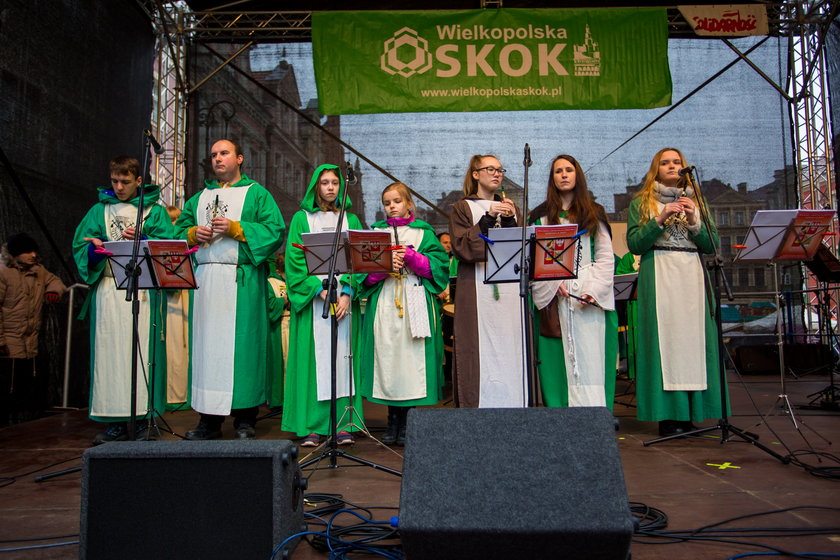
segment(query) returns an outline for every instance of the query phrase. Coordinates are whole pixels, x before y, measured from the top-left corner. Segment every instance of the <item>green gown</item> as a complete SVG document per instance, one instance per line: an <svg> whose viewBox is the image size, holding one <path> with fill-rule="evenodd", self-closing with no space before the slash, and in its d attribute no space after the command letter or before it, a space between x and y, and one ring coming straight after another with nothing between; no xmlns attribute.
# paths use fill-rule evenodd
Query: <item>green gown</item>
<svg viewBox="0 0 840 560"><path fill-rule="evenodd" d="M191 380L189 402L194 409L204 414L227 415L231 410L254 407L266 402L266 354L269 323L267 300L269 262L283 242L285 224L277 204L269 191L243 174L241 180L223 189L213 180L205 181L205 188L188 200L176 224L176 236L188 240L189 229L197 225L208 225L214 213L239 222L245 241L219 235L212 242L201 244L194 258L199 289L193 291L190 306L190 370Z"/></svg>
<svg viewBox="0 0 840 560"><path fill-rule="evenodd" d="M707 389L700 391L667 391L663 389L662 369L657 320L657 306L673 313L681 313L675 302L656 297L655 260L657 253L668 254L663 251L657 251L652 248L663 235L664 231L653 218L640 225L640 198L632 200L628 215L627 244L631 252L641 255L638 288L638 337L636 369L637 378L637 416L639 420L650 421L672 420L681 421L701 421L705 419L722 417L721 396L717 330L709 306L709 299L705 297L704 316L705 362ZM718 234L714 226L711 235L704 224L699 234L690 236L691 242L705 254L713 253ZM702 263L698 254L698 264L691 273L702 274ZM694 343L692 339L687 338L681 343L685 346ZM674 352L680 353L682 348L669 348ZM728 395L725 400L728 410Z"/></svg>
<svg viewBox="0 0 840 560"><path fill-rule="evenodd" d="M129 412L131 367L130 359L132 304L125 301L123 290L117 293L107 260L91 260L89 252L90 243L84 237L113 241L123 240L122 231L129 227L134 227L139 197L122 203L108 187L99 188L98 202L89 210L76 229L73 241L73 255L82 280L91 286L83 312L90 312L90 362L91 386L89 407L91 419L104 422L127 421L131 416ZM141 317L141 324L148 323L148 345L141 349L142 358L138 358L138 387L147 383L153 399L137 402L138 409L152 409L162 414L166 405L166 349L159 333L155 333L154 324L163 322L165 302L159 291L140 290L141 314L145 308L146 317ZM143 200L145 211L142 236L152 239L169 239L174 236L171 221L164 207L157 203L160 193L159 186L147 185ZM100 355L97 355L97 328L104 328L105 324L120 325L119 331L127 334L124 342L106 343L105 338L99 339ZM152 361L154 357L154 368L144 369L144 364ZM100 400L99 395L109 395L104 401ZM103 332L99 335L106 338L109 333Z"/></svg>
<svg viewBox="0 0 840 560"><path fill-rule="evenodd" d="M637 345L637 326L638 320L637 316L638 312L636 299L631 299L625 303L626 307L626 315L625 336L620 338L623 348L622 354L626 358L627 368L627 374L630 379L635 379L636 375ZM635 256L629 251L619 260L616 269L616 275L628 274L637 272L635 265Z"/></svg>
<svg viewBox="0 0 840 560"><path fill-rule="evenodd" d="M356 296L361 299L367 298L362 339L360 368L361 394L372 402L396 406L436 405L442 399L443 375L443 340L436 294L440 293L448 286L449 270L449 258L439 242L431 225L416 219L405 226L422 230L422 241L416 251L428 257L433 278L421 278L421 283L425 290L426 309L432 336L421 339L413 339L412 343L423 345L426 397L395 400L374 397L374 377L377 342L374 332L377 313L388 312L396 313L395 301L380 301L380 296L386 283L397 283L397 279L390 277L371 286L364 286L363 280L369 275L359 275L360 292ZM372 224L373 229L394 231L385 220ZM406 363L397 373L407 373L412 364ZM407 360L407 349L400 349L403 361ZM408 321L408 315L404 314L398 321Z"/></svg>
<svg viewBox="0 0 840 560"><path fill-rule="evenodd" d="M569 407L569 392L566 359L566 352L563 338L544 337L540 334L540 314L534 312L534 332L537 336L537 348L539 363L539 376L544 405L551 407ZM612 411L614 402L616 378L616 364L618 348L618 322L616 310L605 310L604 315L604 341L589 341L576 338L575 342L589 348L594 348L597 344L599 350L604 352L604 391L605 405ZM596 245L596 236L592 236L587 233L582 238L582 250L589 250L591 261L595 261ZM540 225L541 220L537 220L535 224Z"/></svg>
<svg viewBox="0 0 840 560"><path fill-rule="evenodd" d="M282 294L278 294L274 287L270 283L267 291L269 320L269 334L267 350L267 362L266 391L268 403L271 408L282 406L283 402L285 372L284 367L282 341L282 322L286 301ZM279 273L273 271L269 278L285 286L285 281Z"/></svg>
<svg viewBox="0 0 840 560"><path fill-rule="evenodd" d="M308 273L304 252L293 245L302 243L302 234L309 232L309 215L321 212L315 201L315 189L318 176L325 169L334 169L340 180L340 187L336 205L340 204L345 186L340 168L333 165L321 165L314 172L306 193L300 205L301 209L292 218L287 238L285 272L289 300L291 307L289 349L283 405L282 429L303 436L313 433L328 435L330 424L330 400L318 400L318 386L316 374L316 358L313 321L313 300L322 301L317 295L323 290L321 279ZM353 396L337 398L337 420L345 419L336 429L352 431L357 429L345 424L351 420L345 414L346 407L353 405L356 416L352 421L361 420L363 415L361 395L353 382ZM350 317L346 317L341 321L351 321L352 338L351 345L353 358L351 362L354 372L353 379L356 380L358 355L356 351L360 337L361 315L358 301L354 299ZM350 229L361 229L362 225L357 216L347 212L344 217ZM340 280L340 290L351 287L352 278L345 274ZM325 353L319 353L319 357L329 359L330 352L328 345ZM348 196L347 209L352 205ZM320 321L320 304L318 317Z"/></svg>

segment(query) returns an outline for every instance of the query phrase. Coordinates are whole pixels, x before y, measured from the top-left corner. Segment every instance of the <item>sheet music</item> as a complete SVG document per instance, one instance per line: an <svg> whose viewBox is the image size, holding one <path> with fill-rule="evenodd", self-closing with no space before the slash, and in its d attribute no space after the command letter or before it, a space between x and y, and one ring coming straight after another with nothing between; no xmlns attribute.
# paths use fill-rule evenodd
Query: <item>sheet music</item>
<svg viewBox="0 0 840 560"><path fill-rule="evenodd" d="M301 234L302 244L306 249L304 253L309 273L315 275L326 275L329 271L329 260L332 252L335 235L335 231L309 232ZM335 265L335 273L343 273L349 271L348 261L345 246L348 236L347 231L342 231L339 240Z"/></svg>

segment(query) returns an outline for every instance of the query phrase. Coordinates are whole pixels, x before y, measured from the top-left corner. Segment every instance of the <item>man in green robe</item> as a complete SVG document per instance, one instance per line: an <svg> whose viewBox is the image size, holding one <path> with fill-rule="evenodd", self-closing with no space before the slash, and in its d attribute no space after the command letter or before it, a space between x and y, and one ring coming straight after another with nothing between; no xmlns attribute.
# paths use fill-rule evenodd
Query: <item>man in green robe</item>
<svg viewBox="0 0 840 560"><path fill-rule="evenodd" d="M266 401L266 351L268 332L267 290L271 259L284 240L285 223L270 191L240 172L244 157L239 146L230 140L220 140L213 144L210 155L215 179L206 181L204 189L188 200L176 224L176 235L198 249L195 254L197 290L192 293L190 327L191 361L191 406L202 415L198 425L184 436L190 440L219 439L225 415L234 415L235 439L254 439L258 406Z"/></svg>
<svg viewBox="0 0 840 560"><path fill-rule="evenodd" d="M85 308L90 311L91 341L91 381L89 415L93 420L110 423L107 429L94 438L93 445L128 439L127 421L132 417L144 419L149 411L163 412L165 405L166 377L165 345L154 331L154 325L161 322L165 303L159 292L140 290L139 335L141 339L138 352L137 395L134 414L131 413L131 377L132 303L125 300L125 291L117 290L111 267L102 248L105 241L133 240L137 234L143 238L160 239L173 238L172 224L164 207L158 204L160 189L153 185L146 185L142 201L145 216L141 233L135 230L139 199L138 189L142 182L139 160L121 155L110 162L111 187L99 188L99 202L89 210L75 231L73 242L73 253L81 278L91 286ZM152 439L147 423L139 423L134 436L138 439ZM151 363L155 366L144 371L143 363Z"/></svg>

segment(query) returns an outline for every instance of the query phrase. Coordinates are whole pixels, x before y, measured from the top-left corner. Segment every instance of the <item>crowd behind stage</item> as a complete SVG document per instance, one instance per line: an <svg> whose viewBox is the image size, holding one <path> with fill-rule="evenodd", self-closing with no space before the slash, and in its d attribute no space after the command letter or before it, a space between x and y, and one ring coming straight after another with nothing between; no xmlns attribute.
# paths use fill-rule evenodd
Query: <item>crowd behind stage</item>
<svg viewBox="0 0 840 560"><path fill-rule="evenodd" d="M110 185L98 189L98 198L76 228L71 251L81 277L91 288L83 311L90 319L90 418L103 424L93 443L158 437L149 419L167 410L191 408L200 414L198 424L184 435L187 440L220 439L224 420L231 415L236 439L254 439L259 407L266 405L282 415L282 429L297 435L302 446L317 446L330 431L330 397L335 392L339 412L350 406L362 417L362 399L388 406L388 426L381 440L388 445L404 445L408 409L440 404L450 374L455 407L525 407L534 402L550 407L613 406L618 358L625 357L636 386L638 420L657 422L660 435L681 434L694 428L693 422L722 417L729 409L718 357L718 339L701 254L713 254L720 243L711 213L680 150L666 147L655 154L628 212L626 256L615 256L605 209L594 201L579 161L563 153L548 163L547 198L527 215L503 193L504 164L494 155L474 155L465 167L462 199L452 206L448 231L438 232L416 217L410 188L395 181L380 194L385 217L370 229L390 233L390 270L338 275L331 297L322 276L308 273L304 233L363 229L345 193L345 178L338 165L322 164L314 171L298 211L286 222L270 192L243 172L244 156L234 140L215 141L209 154L214 177L180 209L161 205L159 186L144 185L138 160L123 155L109 162ZM43 402L42 377L35 367L42 306L59 300L66 287L39 263L36 244L27 234L15 234L3 245L0 272L0 425L23 420L33 402ZM532 328L526 329L518 283L485 283L486 247L496 228L575 225L576 276L531 282ZM116 284L106 241L186 240L199 290L139 290L137 328L133 327L132 305ZM616 301L614 275L639 273L635 301ZM537 395L530 395L525 355L526 339L531 339L537 360ZM359 417L337 426L337 444L352 444ZM132 337L137 336L137 398L131 399ZM565 244L550 238L543 247L549 263ZM142 227L137 229L138 207L143 209ZM322 317L327 298L330 317Z"/></svg>

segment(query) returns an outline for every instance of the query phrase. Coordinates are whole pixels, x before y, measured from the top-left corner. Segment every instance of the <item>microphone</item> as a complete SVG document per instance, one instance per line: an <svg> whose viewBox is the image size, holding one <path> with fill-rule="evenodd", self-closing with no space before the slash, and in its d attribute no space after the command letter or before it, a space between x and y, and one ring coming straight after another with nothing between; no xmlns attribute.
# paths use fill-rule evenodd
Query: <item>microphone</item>
<svg viewBox="0 0 840 560"><path fill-rule="evenodd" d="M679 176L683 176L692 172L695 170L695 166L689 166L679 170Z"/></svg>
<svg viewBox="0 0 840 560"><path fill-rule="evenodd" d="M528 143L526 143L524 149L524 161L523 163L525 167L530 167L532 163L530 151L530 147Z"/></svg>
<svg viewBox="0 0 840 560"><path fill-rule="evenodd" d="M350 163L351 162L346 162L347 169L346 172L346 182L348 185L352 185L356 184L357 180L355 176L353 168Z"/></svg>
<svg viewBox="0 0 840 560"><path fill-rule="evenodd" d="M153 147L155 154L160 155L164 153L164 149L155 138L152 133L151 129L145 129L144 133Z"/></svg>

